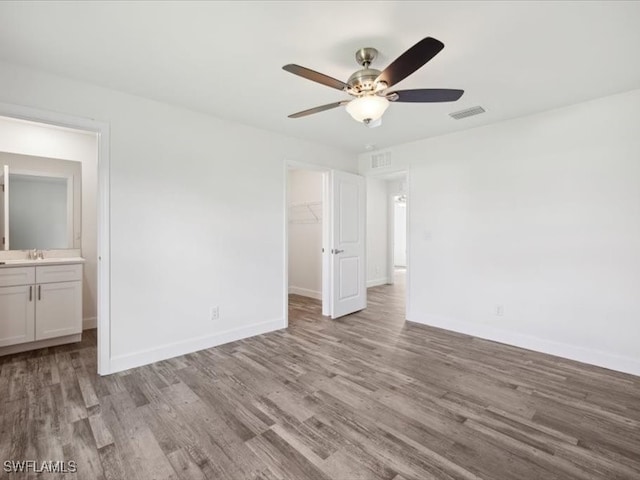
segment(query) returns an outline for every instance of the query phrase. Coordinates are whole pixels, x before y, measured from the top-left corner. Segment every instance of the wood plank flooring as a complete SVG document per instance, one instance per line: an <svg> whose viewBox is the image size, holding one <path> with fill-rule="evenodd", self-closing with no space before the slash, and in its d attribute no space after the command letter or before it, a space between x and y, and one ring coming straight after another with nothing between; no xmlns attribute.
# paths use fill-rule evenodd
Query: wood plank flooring
<svg viewBox="0 0 640 480"><path fill-rule="evenodd" d="M323 319L319 302L294 295L290 300L290 328L106 377L96 376L95 331L86 332L82 343L0 358L0 478L59 478L57 474L10 474L3 471L4 460L76 460L79 472L63 478L132 480L139 479L371 480L486 479L640 479L640 378L403 321L404 295L402 283L370 289L369 309L336 321Z"/></svg>

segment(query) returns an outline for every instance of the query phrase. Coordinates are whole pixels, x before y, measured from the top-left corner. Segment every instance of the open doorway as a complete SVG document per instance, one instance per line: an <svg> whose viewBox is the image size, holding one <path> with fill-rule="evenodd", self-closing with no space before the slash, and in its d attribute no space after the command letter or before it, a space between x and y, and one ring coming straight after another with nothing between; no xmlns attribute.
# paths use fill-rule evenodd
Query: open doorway
<svg viewBox="0 0 640 480"><path fill-rule="evenodd" d="M391 302L398 312L402 311L403 321L406 315L408 271L408 214L409 198L407 186L407 172L402 171L379 175L367 176L367 283L373 301L387 303Z"/></svg>
<svg viewBox="0 0 640 480"><path fill-rule="evenodd" d="M24 300L27 308L3 309L15 328L3 330L3 353L8 354L65 344L78 345L78 349L88 345L97 352L88 367L103 375L110 373L108 238L109 234L108 209L108 125L96 121L6 104L0 104L0 154L10 173L4 177L4 205L10 224L3 220L5 243L1 253L5 268L22 268L28 278L13 289L18 293L8 300L16 304ZM41 204L30 216L23 213L26 208L32 209ZM38 230L30 229L30 225L38 225ZM35 277L30 276L33 269Z"/></svg>
<svg viewBox="0 0 640 480"><path fill-rule="evenodd" d="M393 207L393 216L392 218L393 224L389 226L392 231L393 238L392 261L391 265L392 271L392 281L395 285L399 280L403 283L406 275L407 261L407 196L404 194L392 196Z"/></svg>
<svg viewBox="0 0 640 480"><path fill-rule="evenodd" d="M387 235L388 243L387 250L388 274L387 283L392 285L399 284L399 287L405 288L408 261L407 256L408 210L407 177L407 172L400 172L387 179L387 200L388 204Z"/></svg>
<svg viewBox="0 0 640 480"><path fill-rule="evenodd" d="M324 173L320 171L297 169L290 169L288 173L288 292L292 297L301 296L323 301L323 220L325 208L324 203Z"/></svg>

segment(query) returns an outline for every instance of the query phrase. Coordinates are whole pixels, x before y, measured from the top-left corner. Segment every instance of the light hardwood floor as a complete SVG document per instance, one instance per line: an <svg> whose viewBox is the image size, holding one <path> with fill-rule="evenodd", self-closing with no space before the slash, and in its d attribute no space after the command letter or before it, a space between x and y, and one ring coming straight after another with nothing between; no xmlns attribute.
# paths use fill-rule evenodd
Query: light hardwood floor
<svg viewBox="0 0 640 480"><path fill-rule="evenodd" d="M640 479L640 378L403 321L403 284L370 289L368 309L335 322L322 318L319 302L292 295L290 300L290 328L106 377L96 376L95 331L88 331L82 343L0 358L0 460L76 460L80 473L65 478L134 480L139 479L332 479L336 480L379 479L543 479ZM25 476L5 473L0 463L0 477L17 479ZM52 473L28 478L57 478Z"/></svg>

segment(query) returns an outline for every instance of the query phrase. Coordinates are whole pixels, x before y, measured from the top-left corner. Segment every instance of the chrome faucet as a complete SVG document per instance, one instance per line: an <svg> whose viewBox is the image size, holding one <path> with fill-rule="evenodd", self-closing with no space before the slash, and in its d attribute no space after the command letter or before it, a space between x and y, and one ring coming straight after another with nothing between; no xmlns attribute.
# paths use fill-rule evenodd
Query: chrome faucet
<svg viewBox="0 0 640 480"><path fill-rule="evenodd" d="M44 259L44 255L42 250L40 250L33 248L35 249L29 250L29 259L32 260Z"/></svg>

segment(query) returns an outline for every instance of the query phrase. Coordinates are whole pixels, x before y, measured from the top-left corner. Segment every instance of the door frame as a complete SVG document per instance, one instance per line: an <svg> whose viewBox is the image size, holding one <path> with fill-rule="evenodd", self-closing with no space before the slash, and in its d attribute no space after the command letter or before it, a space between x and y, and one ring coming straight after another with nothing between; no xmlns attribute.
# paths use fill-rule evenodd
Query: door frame
<svg viewBox="0 0 640 480"><path fill-rule="evenodd" d="M97 329L98 333L97 350L97 360L98 374L106 375L111 373L111 351L110 282L111 278L110 271L110 127L108 123L87 118L43 110L25 106L9 104L0 102L0 115L12 118L95 133L97 137L97 174L98 178L97 189L97 271Z"/></svg>
<svg viewBox="0 0 640 480"><path fill-rule="evenodd" d="M409 166L405 173L405 187L406 203L405 242L406 254L405 259L406 263L405 272L405 320L410 317L410 296L411 274L412 269L410 268L411 264L410 255L411 257L411 210L411 170Z"/></svg>
<svg viewBox="0 0 640 480"><path fill-rule="evenodd" d="M395 207L394 203L396 194L392 193L387 193L387 268L387 284L392 286L395 282L394 276L395 250Z"/></svg>
<svg viewBox="0 0 640 480"><path fill-rule="evenodd" d="M395 283L394 278L396 254L395 250L396 244L395 232L396 224L396 197L401 196L397 194L389 194L387 198L388 206L388 229L387 234L388 238L387 249L387 263L389 266L387 283L391 285ZM406 221L408 217L407 211L408 205L408 197L405 192L404 196L407 196L407 201L405 205L405 264L404 268L408 268L408 259L407 261L408 247L407 242L408 224Z"/></svg>
<svg viewBox="0 0 640 480"><path fill-rule="evenodd" d="M329 202L329 173L331 168L321 165L294 160L286 160L284 163L284 206L284 279L283 288L284 292L283 307L285 328L288 327L288 313L289 277L288 273L289 261L289 190L288 182L289 180L289 171L293 169L307 170L322 173L323 179L323 193L322 198L323 202L322 217L322 246L323 250L322 261L322 316L330 316L330 307L329 262L330 259L327 250L329 240L331 213L328 208Z"/></svg>
<svg viewBox="0 0 640 480"><path fill-rule="evenodd" d="M395 223L394 197L399 194L403 194L407 196L406 209L406 231L405 235L406 243L405 299L405 318L409 317L410 304L411 262L410 258L411 254L411 174L410 165L405 168L397 172L404 174L405 188L405 192L391 192L387 191L387 284L392 285L395 283L394 278L394 257L395 237L394 233Z"/></svg>

